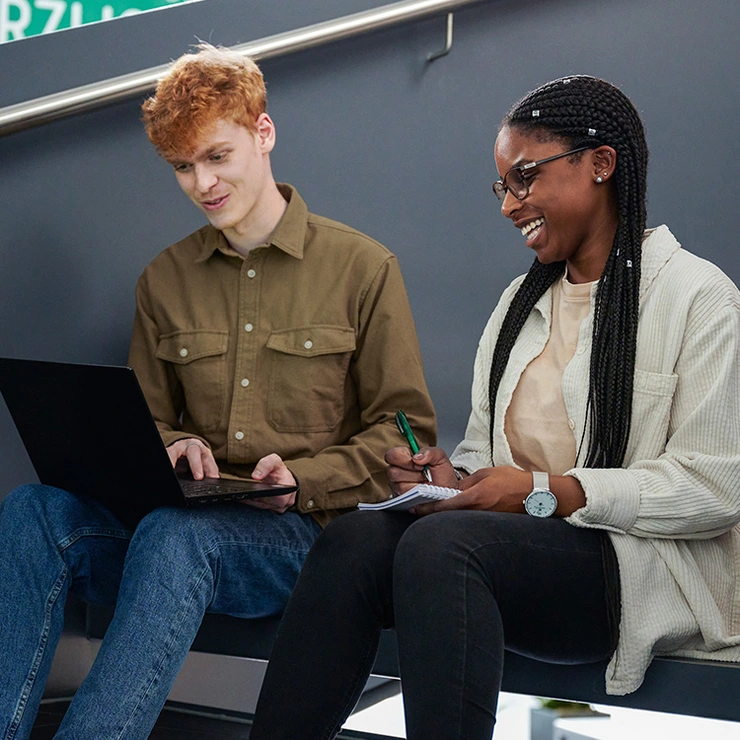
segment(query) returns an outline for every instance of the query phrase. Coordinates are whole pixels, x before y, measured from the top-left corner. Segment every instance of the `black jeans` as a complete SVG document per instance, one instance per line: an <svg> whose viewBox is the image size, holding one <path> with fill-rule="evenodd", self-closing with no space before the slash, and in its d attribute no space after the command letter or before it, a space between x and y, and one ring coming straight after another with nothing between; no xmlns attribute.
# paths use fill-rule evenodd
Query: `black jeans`
<svg viewBox="0 0 740 740"><path fill-rule="evenodd" d="M374 662L381 628L396 626L407 731L411 740L491 740L503 667L504 648L545 661L560 663L592 663L608 657L615 648L618 630L618 575L612 546L604 532L576 528L559 519L536 519L525 515L469 511L442 512L421 518L394 512L354 512L336 519L319 537L310 552L282 620L257 708L251 740L328 740L334 737L357 701Z"/></svg>

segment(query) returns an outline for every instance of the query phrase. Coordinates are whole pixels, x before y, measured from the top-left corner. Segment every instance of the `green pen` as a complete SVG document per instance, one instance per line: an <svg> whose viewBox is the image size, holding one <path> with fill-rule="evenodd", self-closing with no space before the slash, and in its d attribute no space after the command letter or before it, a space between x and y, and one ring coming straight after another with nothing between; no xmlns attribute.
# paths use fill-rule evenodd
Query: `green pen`
<svg viewBox="0 0 740 740"><path fill-rule="evenodd" d="M406 439L413 454L418 453L420 448L411 428L407 418L403 410L399 410L395 417L396 424L402 436ZM432 476L428 465L423 465L423 475L428 482L432 484Z"/></svg>

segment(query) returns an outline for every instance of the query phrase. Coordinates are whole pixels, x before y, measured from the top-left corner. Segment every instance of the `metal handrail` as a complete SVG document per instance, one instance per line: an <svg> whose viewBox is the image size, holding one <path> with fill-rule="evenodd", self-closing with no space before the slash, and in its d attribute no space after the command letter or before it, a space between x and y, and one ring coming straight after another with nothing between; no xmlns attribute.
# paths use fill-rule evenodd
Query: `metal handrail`
<svg viewBox="0 0 740 740"><path fill-rule="evenodd" d="M421 19L485 1L481 0L404 0L398 2L282 33L232 47L236 51L257 59L268 59L312 48L317 46ZM156 86L157 81L167 70L170 65L166 64L74 88L0 109L0 136L46 123L77 113L91 110L149 92Z"/></svg>

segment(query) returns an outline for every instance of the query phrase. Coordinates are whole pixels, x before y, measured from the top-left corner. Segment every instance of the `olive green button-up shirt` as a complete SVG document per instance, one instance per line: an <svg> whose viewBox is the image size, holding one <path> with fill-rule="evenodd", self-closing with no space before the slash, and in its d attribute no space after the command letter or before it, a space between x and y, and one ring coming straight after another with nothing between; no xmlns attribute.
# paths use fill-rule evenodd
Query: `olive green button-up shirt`
<svg viewBox="0 0 740 740"><path fill-rule="evenodd" d="M393 421L396 411L403 407L422 445L436 443L436 419L424 379L417 338L397 259L382 245L343 224L309 213L303 200L291 186L279 186L289 205L269 240L243 257L232 250L222 233L208 225L162 252L143 272L136 289L137 307L129 357L166 446L185 437L198 437L210 446L224 476L248 477L259 458L276 451L299 482L296 510L311 513L321 525L361 501L380 501L389 495L383 453L403 442Z"/></svg>

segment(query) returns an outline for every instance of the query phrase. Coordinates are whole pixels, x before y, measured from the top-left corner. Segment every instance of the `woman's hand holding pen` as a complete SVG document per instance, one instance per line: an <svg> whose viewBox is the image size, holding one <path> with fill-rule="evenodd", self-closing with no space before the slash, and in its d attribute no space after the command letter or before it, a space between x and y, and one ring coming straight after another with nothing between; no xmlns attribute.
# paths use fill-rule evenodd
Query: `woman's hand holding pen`
<svg viewBox="0 0 740 740"><path fill-rule="evenodd" d="M408 447L396 447L386 452L385 459L389 466L388 475L391 489L394 496L405 492L414 486L425 482L422 471L425 464L431 471L433 485L460 489L461 493L451 498L416 506L411 511L419 516L445 510L464 509L517 512L524 512L523 501L532 489L532 475L513 467L484 468L459 480L449 459L443 449L423 447L415 456Z"/></svg>
<svg viewBox="0 0 740 740"><path fill-rule="evenodd" d="M424 465L428 466L431 473L432 485L454 488L459 488L460 484L449 459L444 451L440 448L424 447L415 455L407 446L392 448L385 454L385 461L389 465L388 476L392 494L396 496L404 493L416 485L428 482L423 473Z"/></svg>

